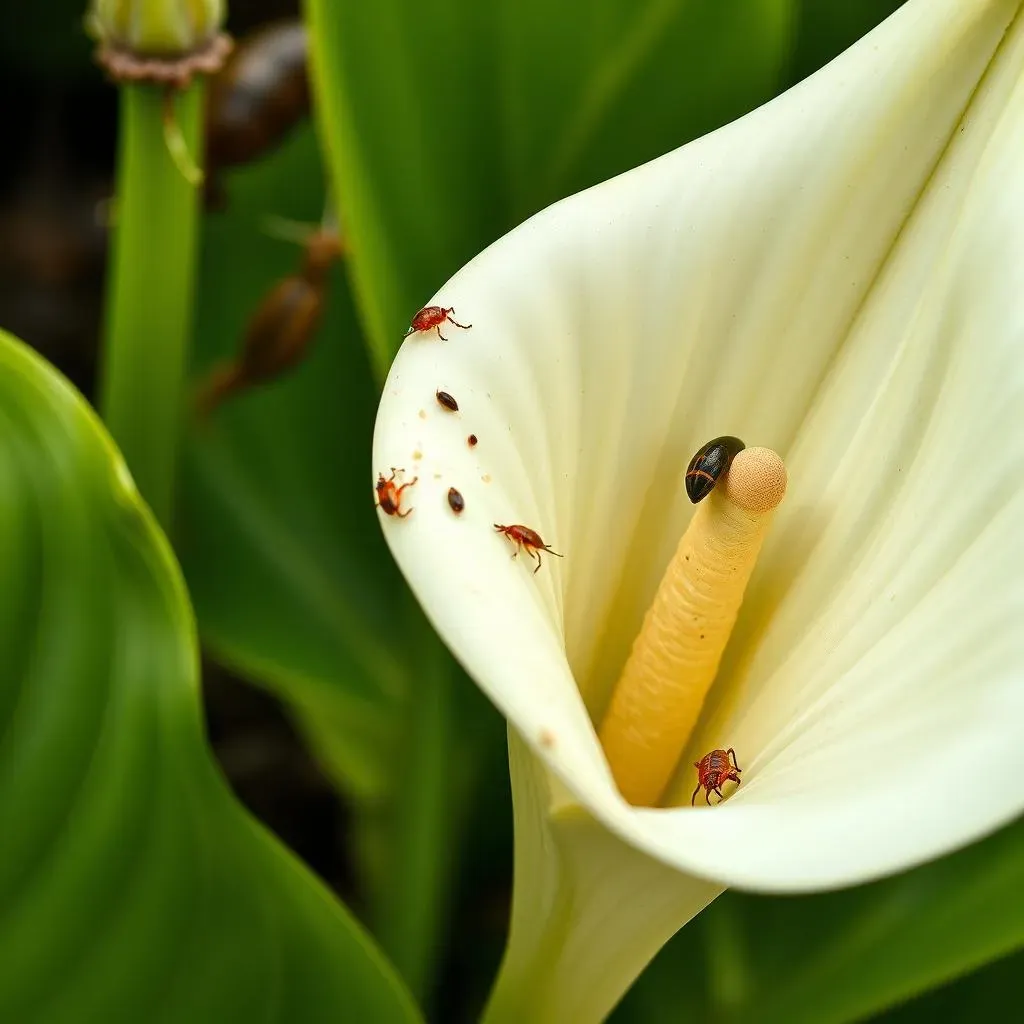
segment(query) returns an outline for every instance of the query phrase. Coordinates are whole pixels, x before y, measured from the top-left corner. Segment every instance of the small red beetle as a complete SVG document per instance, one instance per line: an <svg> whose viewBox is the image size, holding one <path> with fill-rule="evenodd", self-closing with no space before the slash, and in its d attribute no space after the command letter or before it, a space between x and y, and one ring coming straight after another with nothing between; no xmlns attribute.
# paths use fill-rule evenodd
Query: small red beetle
<svg viewBox="0 0 1024 1024"><path fill-rule="evenodd" d="M407 509L404 513L400 510L402 494L406 489L417 483L418 477L400 486L394 483L397 473L404 473L404 470L392 468L392 472L390 477L386 479L383 474L379 474L375 488L377 496L377 506L389 516L396 515L401 519L411 514L412 508Z"/></svg>
<svg viewBox="0 0 1024 1024"><path fill-rule="evenodd" d="M691 798L691 806L693 806L697 794L703 786L705 790L706 802L710 805L710 792L715 791L722 800L721 786L727 781L733 781L740 785L739 773L743 770L738 767L734 748L712 750L699 761L694 763L698 773L698 784ZM730 764L730 754L732 759Z"/></svg>
<svg viewBox="0 0 1024 1024"><path fill-rule="evenodd" d="M534 574L539 571L541 564L540 552L543 551L560 558L564 557L550 548L534 530L522 525L505 525L494 524L495 530L504 534L508 539L516 544L516 551L512 554L513 559L518 555L520 548L525 549L530 558L536 558L538 565L534 570Z"/></svg>
<svg viewBox="0 0 1024 1024"><path fill-rule="evenodd" d="M454 307L427 306L418 311L413 318L410 326L406 333L406 337L414 333L425 332L436 329L439 339L447 340L441 332L441 325L447 321L462 329L470 329L473 325L464 325L453 319Z"/></svg>

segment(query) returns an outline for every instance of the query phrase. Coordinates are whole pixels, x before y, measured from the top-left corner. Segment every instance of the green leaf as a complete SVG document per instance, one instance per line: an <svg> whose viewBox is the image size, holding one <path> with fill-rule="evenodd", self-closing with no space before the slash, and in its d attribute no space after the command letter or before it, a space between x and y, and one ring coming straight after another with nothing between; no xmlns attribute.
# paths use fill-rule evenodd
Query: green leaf
<svg viewBox="0 0 1024 1024"><path fill-rule="evenodd" d="M1019 894L1024 890L1024 819L959 852L906 873L854 889L808 897L777 898L726 893L665 948L622 1007L623 1021L639 1006L651 1022L675 1020L657 1008L690 1006L698 1019L707 1015L729 1024L835 1024L859 1020L1024 947L1024 912Z"/></svg>
<svg viewBox="0 0 1024 1024"><path fill-rule="evenodd" d="M1021 974L1024 969L1024 954L1017 954L999 960L959 980L872 1019L881 1024L933 1024L937 1021L947 1024L975 1024L980 1021L997 1020L1006 1016L1007 1009L1015 1007L1019 1003L1021 991Z"/></svg>
<svg viewBox="0 0 1024 1024"><path fill-rule="evenodd" d="M788 0L755 0L726 4L705 0L650 0L640 4L611 0L553 8L544 0L500 4L498 85L503 136L511 140L501 154L510 215L517 220L556 200L665 153L728 122L767 99L775 92L794 29L794 4Z"/></svg>
<svg viewBox="0 0 1024 1024"><path fill-rule="evenodd" d="M340 4L330 0L305 0L313 34L314 70L322 139L353 244L354 283L377 374L384 374L413 313L445 279L476 253L529 214L571 192L658 155L751 109L774 94L790 44L795 0L746 0L741 4L707 0L597 0L584 4L552 4L542 0L485 4L448 0L412 4L404 0L381 0L372 4Z"/></svg>
<svg viewBox="0 0 1024 1024"><path fill-rule="evenodd" d="M876 26L902 5L905 0L859 0L838 4L831 0L805 0L800 4L796 42L789 71L789 82L799 81L831 60Z"/></svg>
<svg viewBox="0 0 1024 1024"><path fill-rule="evenodd" d="M795 901L793 909L775 900L751 901L749 930L767 931L794 950L799 943L806 951L798 970L783 976L784 963L773 943L758 971L762 991L757 1007L758 1021L850 1021L871 1013L965 972L1024 945L1024 908L1019 897L1024 888L1024 821L1019 821L987 840L915 871L859 889ZM753 1007L745 1018L753 1019Z"/></svg>
<svg viewBox="0 0 1024 1024"><path fill-rule="evenodd" d="M349 915L309 873L239 807L214 767L202 734L193 618L176 563L108 436L80 396L39 358L8 335L0 335L0 565L0 819L4 824L0 864L0 1019L25 1024L117 1020L415 1021L418 1013L392 971Z"/></svg>

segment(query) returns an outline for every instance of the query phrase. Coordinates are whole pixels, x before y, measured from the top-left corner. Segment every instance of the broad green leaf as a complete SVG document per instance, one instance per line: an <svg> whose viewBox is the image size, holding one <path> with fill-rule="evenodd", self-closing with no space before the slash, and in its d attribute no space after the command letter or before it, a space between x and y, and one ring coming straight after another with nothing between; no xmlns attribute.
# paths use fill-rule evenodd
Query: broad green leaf
<svg viewBox="0 0 1024 1024"><path fill-rule="evenodd" d="M695 1019L713 1019L731 1024L841 1024L861 1019L1024 947L1024 821L1020 821L960 852L893 878L840 892L797 898L768 898L726 893L678 936L658 957L619 1010L623 1022L639 1011L650 1024L678 1019L679 1007L692 1007Z"/></svg>
<svg viewBox="0 0 1024 1024"><path fill-rule="evenodd" d="M660 155L731 120L769 98L776 90L793 37L795 4L788 0L754 0L725 4L711 0L652 0L628 4L619 0L553 6L544 0L499 4L496 64L503 183L508 216L513 223L554 201Z"/></svg>
<svg viewBox="0 0 1024 1024"><path fill-rule="evenodd" d="M788 76L790 82L799 81L832 59L864 35L901 6L904 0L851 0L845 3L836 3L832 0L804 0L800 5L796 41Z"/></svg>
<svg viewBox="0 0 1024 1024"><path fill-rule="evenodd" d="M4 555L0 601L0 907L0 1020L31 1024L80 1024L84 1021L415 1021L418 1013L390 968L341 905L238 806L214 766L202 735L193 618L177 565L106 433L80 396L38 357L8 335L0 335L0 540Z"/></svg>
<svg viewBox="0 0 1024 1024"><path fill-rule="evenodd" d="M975 1024L980 1021L997 1020L1015 1012L1021 997L1021 976L1024 969L1024 954L1018 953L995 962L959 980L876 1017L870 1018L878 1024L932 1024L937 1021L947 1024Z"/></svg>
<svg viewBox="0 0 1024 1024"><path fill-rule="evenodd" d="M774 94L790 44L794 0L751 0L723 5L719 0L613 0L560 4L534 0L482 4L459 0L381 0L372 4L342 4L329 0L305 0L310 21L321 130L334 183L352 237L354 282L377 373L383 375L412 315L438 285L486 245L538 208L674 147L747 111Z"/></svg>

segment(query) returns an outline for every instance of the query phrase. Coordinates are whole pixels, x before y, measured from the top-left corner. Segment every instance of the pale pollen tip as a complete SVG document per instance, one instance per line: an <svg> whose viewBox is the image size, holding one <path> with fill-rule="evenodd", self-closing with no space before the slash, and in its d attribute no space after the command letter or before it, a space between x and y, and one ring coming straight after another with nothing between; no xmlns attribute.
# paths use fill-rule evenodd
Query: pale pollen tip
<svg viewBox="0 0 1024 1024"><path fill-rule="evenodd" d="M781 502L785 494L788 480L786 468L780 456L770 449L761 447L749 447L738 453L733 460L724 483L725 496L736 505L750 512L758 514L774 510Z"/></svg>

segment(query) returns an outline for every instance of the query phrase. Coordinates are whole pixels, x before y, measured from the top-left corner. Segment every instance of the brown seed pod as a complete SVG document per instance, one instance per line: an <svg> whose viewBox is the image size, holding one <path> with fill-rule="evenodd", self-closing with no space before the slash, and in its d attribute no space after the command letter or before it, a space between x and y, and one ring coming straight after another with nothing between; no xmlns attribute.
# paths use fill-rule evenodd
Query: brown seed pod
<svg viewBox="0 0 1024 1024"><path fill-rule="evenodd" d="M308 237L300 270L281 279L264 297L249 320L240 353L236 359L215 369L201 387L197 405L201 415L208 415L230 396L246 390L254 385L276 379L300 363L306 356L310 341L319 326L326 299L329 267L341 256L343 249L337 232L319 231Z"/></svg>
<svg viewBox="0 0 1024 1024"><path fill-rule="evenodd" d="M310 94L307 71L308 37L306 29L300 21L285 21L266 26L242 39L222 71L214 77L207 98L207 158L211 167L220 169L250 162L277 146L298 123L310 114Z"/></svg>
<svg viewBox="0 0 1024 1024"><path fill-rule="evenodd" d="M465 507L465 502L461 493L454 487L450 487L447 496L448 503L453 512L457 514L461 514Z"/></svg>

